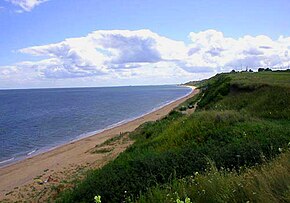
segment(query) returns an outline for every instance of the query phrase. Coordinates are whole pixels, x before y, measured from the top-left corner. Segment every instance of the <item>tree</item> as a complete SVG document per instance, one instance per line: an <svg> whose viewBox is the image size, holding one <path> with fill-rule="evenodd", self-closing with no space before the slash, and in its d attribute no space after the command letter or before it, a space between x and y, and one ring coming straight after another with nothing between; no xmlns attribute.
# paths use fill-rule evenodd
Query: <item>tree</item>
<svg viewBox="0 0 290 203"><path fill-rule="evenodd" d="M259 68L258 71L259 72L265 71L265 69L263 68Z"/></svg>

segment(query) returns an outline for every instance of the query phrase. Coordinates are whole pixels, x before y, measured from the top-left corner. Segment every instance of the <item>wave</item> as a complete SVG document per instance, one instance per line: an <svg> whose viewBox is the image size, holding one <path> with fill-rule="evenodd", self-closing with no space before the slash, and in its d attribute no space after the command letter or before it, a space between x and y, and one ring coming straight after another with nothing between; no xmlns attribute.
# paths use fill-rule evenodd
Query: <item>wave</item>
<svg viewBox="0 0 290 203"><path fill-rule="evenodd" d="M17 155L11 158L1 161L0 162L0 168L4 167L19 161L25 159L25 158L29 158L29 157L37 154L35 152L38 150L36 149L33 150L27 153L20 153Z"/></svg>
<svg viewBox="0 0 290 203"><path fill-rule="evenodd" d="M37 149L33 150L31 152L27 153L27 156L29 156L36 152Z"/></svg>
<svg viewBox="0 0 290 203"><path fill-rule="evenodd" d="M12 157L12 158L2 161L0 161L0 165L5 163L13 161L15 158L16 157Z"/></svg>

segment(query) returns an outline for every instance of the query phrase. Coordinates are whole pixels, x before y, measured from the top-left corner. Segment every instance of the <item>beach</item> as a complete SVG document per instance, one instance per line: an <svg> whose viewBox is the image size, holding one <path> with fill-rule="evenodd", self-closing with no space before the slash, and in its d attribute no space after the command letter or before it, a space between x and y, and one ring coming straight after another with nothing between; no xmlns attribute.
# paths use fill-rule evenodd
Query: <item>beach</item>
<svg viewBox="0 0 290 203"><path fill-rule="evenodd" d="M129 146L134 142L125 135L119 140L113 142L109 149L105 149L110 153L91 153L95 148L109 139L124 133L132 131L145 122L157 120L167 115L172 110L180 104L198 92L198 90L193 90L190 94L167 105L134 120L104 131L86 138L63 145L52 150L18 162L0 169L0 200L6 199L9 200L17 200L23 198L28 198L27 194L29 189L41 191L45 189L45 180L53 180L50 182L59 182L68 176L73 177L75 172L82 170L101 167L109 161L116 157ZM35 181L43 181L40 185Z"/></svg>

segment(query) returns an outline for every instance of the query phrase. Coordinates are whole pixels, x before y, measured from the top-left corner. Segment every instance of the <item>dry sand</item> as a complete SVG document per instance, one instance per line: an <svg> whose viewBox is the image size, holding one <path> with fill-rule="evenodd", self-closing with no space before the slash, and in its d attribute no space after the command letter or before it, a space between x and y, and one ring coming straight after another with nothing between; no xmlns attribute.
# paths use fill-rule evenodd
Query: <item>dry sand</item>
<svg viewBox="0 0 290 203"><path fill-rule="evenodd" d="M123 133L132 131L145 122L158 120L168 114L173 109L186 100L198 92L198 90L193 90L191 94L165 106L155 111L124 124L83 139L70 143L64 145L52 150L18 162L12 165L4 167L0 169L0 200L6 200L7 202L19 200L27 200L31 202L42 202L48 196L52 196L52 191L58 192L63 186L63 182L75 178L80 174L88 169L101 167L109 161L116 157L130 145L134 142L126 135L106 146L96 147L107 140ZM39 185L35 180L41 180L45 181L49 177L51 177L50 182ZM91 153L96 150L100 150L96 153Z"/></svg>

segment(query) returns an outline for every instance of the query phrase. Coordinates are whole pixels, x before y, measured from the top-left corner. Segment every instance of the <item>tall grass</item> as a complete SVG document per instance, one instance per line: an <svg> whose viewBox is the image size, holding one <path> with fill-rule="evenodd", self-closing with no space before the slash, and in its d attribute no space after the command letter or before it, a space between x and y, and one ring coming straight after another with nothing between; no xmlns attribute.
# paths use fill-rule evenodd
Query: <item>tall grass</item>
<svg viewBox="0 0 290 203"><path fill-rule="evenodd" d="M273 161L258 167L250 168L242 172L223 169L218 170L213 164L208 169L208 170L200 174L196 173L182 179L175 179L169 184L161 186L159 185L150 189L147 193L140 196L135 202L141 203L162 202L166 203L175 202L179 198L184 199L188 197L194 202L266 202L290 202L290 153L288 152L281 155Z"/></svg>

